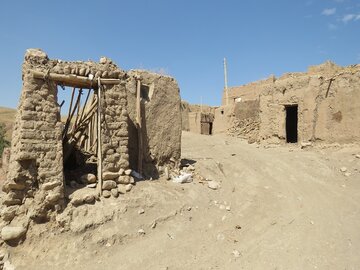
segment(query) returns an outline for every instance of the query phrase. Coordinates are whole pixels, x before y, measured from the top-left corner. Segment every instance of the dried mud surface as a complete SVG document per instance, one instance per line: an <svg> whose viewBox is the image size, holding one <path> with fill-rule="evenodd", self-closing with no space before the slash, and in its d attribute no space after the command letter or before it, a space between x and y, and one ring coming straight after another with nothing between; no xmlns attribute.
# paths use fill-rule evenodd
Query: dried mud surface
<svg viewBox="0 0 360 270"><path fill-rule="evenodd" d="M242 140L221 135L206 136L184 132L183 136L182 157L191 161L198 172L208 179L219 181L221 187L216 190L208 189L206 180L183 184L176 184L164 179L137 183L133 191L116 200L111 198L92 206L86 205L78 207L72 227L69 231L63 231L49 224L39 225L31 231L22 245L10 249L10 263L18 269L207 269L359 269L360 228L360 159L355 155L360 153L360 147L355 145L339 147L302 149L294 145L267 147L248 144ZM346 167L346 172L341 172L341 167Z"/></svg>

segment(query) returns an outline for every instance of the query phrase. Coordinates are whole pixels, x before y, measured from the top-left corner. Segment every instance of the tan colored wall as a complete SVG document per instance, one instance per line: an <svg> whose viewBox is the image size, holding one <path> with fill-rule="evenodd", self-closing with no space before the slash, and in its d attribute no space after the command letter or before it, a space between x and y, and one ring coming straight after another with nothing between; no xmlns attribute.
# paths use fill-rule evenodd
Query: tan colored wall
<svg viewBox="0 0 360 270"><path fill-rule="evenodd" d="M235 103L235 99L237 98L241 98L241 101L255 100L259 99L259 96L263 88L264 88L268 85L273 83L275 81L275 77L271 75L268 79L250 83L245 85L232 87L229 87L227 91L228 92L227 97L228 95L228 103L226 101L226 92L224 89L222 99L222 104L223 106L228 104L228 105Z"/></svg>
<svg viewBox="0 0 360 270"><path fill-rule="evenodd" d="M276 81L273 86L267 88L260 96L260 116L261 122L259 136L259 140L265 140L271 142L278 142L285 141L286 136L285 123L285 105L294 104L298 104L298 141L308 141L332 143L336 142L341 143L348 143L360 140L360 121L357 120L360 113L360 66L353 66L345 68L334 67L331 63L326 63L321 66L320 73L316 73L316 68L313 68L310 74L304 72L301 76L291 77L283 77Z"/></svg>
<svg viewBox="0 0 360 270"><path fill-rule="evenodd" d="M150 86L150 100L146 101L142 100L144 154L143 158L145 175L153 178L158 176L157 166L170 163L171 157L179 161L181 154L181 125L182 121L180 96L178 84L174 78L142 70L132 70L128 73L130 77L126 85L128 92L129 130L129 147L130 167L137 170L138 148L138 143L136 125L136 85L135 76L140 76L142 84Z"/></svg>
<svg viewBox="0 0 360 270"><path fill-rule="evenodd" d="M201 118L201 113L199 112L190 112L188 113L189 125L189 131L194 133L201 134L201 126L200 122Z"/></svg>
<svg viewBox="0 0 360 270"><path fill-rule="evenodd" d="M226 133L227 131L231 126L234 108L234 104L233 104L226 106L222 106L215 109L215 114L213 126L213 134Z"/></svg>

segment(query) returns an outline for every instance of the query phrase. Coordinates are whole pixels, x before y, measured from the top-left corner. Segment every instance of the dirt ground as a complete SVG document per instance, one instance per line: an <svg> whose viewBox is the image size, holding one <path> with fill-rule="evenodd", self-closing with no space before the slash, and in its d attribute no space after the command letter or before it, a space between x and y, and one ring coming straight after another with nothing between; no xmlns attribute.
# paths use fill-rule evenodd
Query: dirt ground
<svg viewBox="0 0 360 270"><path fill-rule="evenodd" d="M242 140L221 135L209 136L192 134L184 132L182 156L194 165L197 171L207 178L219 182L222 186L217 190L208 189L206 181L183 184L177 184L163 179L138 183L131 192L117 199L108 199L95 205L77 207L69 229L59 229L49 224L39 225L30 231L25 242L20 246L10 249L10 262L18 269L170 269L360 269L360 160L356 154L360 154L360 146L301 149L296 145L267 147L248 144Z"/></svg>

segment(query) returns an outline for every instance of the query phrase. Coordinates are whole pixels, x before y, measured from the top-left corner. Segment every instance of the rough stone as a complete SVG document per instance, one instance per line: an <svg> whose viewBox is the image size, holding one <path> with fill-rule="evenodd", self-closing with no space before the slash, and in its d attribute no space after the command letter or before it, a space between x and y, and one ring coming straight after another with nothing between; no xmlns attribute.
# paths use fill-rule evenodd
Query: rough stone
<svg viewBox="0 0 360 270"><path fill-rule="evenodd" d="M347 169L346 167L342 167L341 166L340 171L344 173L345 171L346 173Z"/></svg>
<svg viewBox="0 0 360 270"><path fill-rule="evenodd" d="M80 178L83 183L87 184L96 183L97 179L97 178L94 174L88 173L89 174L85 174L80 177L82 178Z"/></svg>
<svg viewBox="0 0 360 270"><path fill-rule="evenodd" d="M127 191L127 185L121 184L118 185L118 190L120 194L125 194Z"/></svg>
<svg viewBox="0 0 360 270"><path fill-rule="evenodd" d="M119 192L117 188L113 188L112 190L111 188L111 193L114 198L117 198L119 196Z"/></svg>
<svg viewBox="0 0 360 270"><path fill-rule="evenodd" d="M127 169L126 171L125 169L125 175L129 175L127 176L131 175L132 170L131 169Z"/></svg>
<svg viewBox="0 0 360 270"><path fill-rule="evenodd" d="M111 191L107 190L103 190L102 196L105 198L109 198L111 195Z"/></svg>
<svg viewBox="0 0 360 270"><path fill-rule="evenodd" d="M103 180L113 180L118 178L119 177L119 173L115 172L104 172L103 175Z"/></svg>
<svg viewBox="0 0 360 270"><path fill-rule="evenodd" d="M208 181L208 187L211 189L216 190L220 188L220 184L218 182L214 181Z"/></svg>
<svg viewBox="0 0 360 270"><path fill-rule="evenodd" d="M116 188L117 186L116 182L112 180L106 180L108 181L104 181L103 184L102 189L105 190L110 190Z"/></svg>
<svg viewBox="0 0 360 270"><path fill-rule="evenodd" d="M132 184L128 184L125 186L126 192L132 191L131 190L133 186Z"/></svg>
<svg viewBox="0 0 360 270"><path fill-rule="evenodd" d="M20 238L26 233L27 229L23 227L18 226L18 227L9 226L5 226L1 231L1 236L4 241L6 241L15 240Z"/></svg>

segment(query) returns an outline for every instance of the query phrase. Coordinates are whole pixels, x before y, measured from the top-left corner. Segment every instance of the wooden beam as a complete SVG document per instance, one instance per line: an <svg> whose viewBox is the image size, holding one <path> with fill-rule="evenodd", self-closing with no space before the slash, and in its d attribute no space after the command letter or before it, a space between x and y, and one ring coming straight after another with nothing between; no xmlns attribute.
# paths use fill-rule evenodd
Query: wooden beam
<svg viewBox="0 0 360 270"><path fill-rule="evenodd" d="M138 171L141 175L142 174L142 170L143 152L143 146L142 127L141 107L141 83L140 79L136 79L137 85L136 105L136 116L138 135Z"/></svg>
<svg viewBox="0 0 360 270"><path fill-rule="evenodd" d="M98 166L97 170L98 180L98 184L97 188L100 196L102 195L102 183L103 185L102 176L102 149L101 130L101 92L102 88L100 78L98 78L98 89L97 93L98 97L97 106L97 139L98 145L97 150Z"/></svg>
<svg viewBox="0 0 360 270"><path fill-rule="evenodd" d="M41 79L45 80L47 78L52 81L59 84L66 86L81 88L97 88L98 86L98 81L100 80L101 86L102 85L113 85L120 84L121 80L117 79L100 79L98 80L94 79L91 80L90 78L83 76L79 76L71 74L67 75L62 74L50 73L47 76L46 73L45 73L33 70L32 73L33 73L33 77L37 79Z"/></svg>

